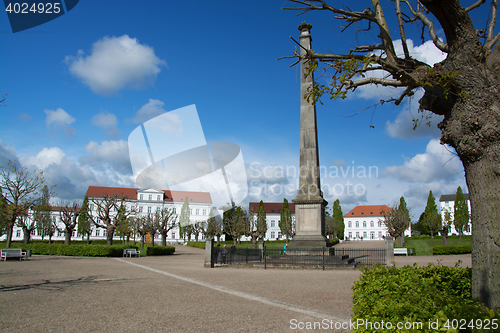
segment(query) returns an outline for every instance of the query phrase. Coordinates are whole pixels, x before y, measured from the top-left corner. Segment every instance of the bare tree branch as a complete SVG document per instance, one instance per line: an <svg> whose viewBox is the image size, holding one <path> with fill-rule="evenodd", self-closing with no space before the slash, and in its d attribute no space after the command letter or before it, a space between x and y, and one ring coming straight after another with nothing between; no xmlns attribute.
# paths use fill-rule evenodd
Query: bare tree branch
<svg viewBox="0 0 500 333"><path fill-rule="evenodd" d="M438 49L444 52L448 53L448 45L440 40L435 31L434 25L421 10L414 10L410 3L406 0L400 0L406 3L413 15L421 21L422 21L425 26L429 29L429 34L433 42Z"/></svg>
<svg viewBox="0 0 500 333"><path fill-rule="evenodd" d="M497 0L492 0L491 5L491 20L488 27L487 35L487 39L485 45L489 50L493 47L498 40L499 36L500 33L495 36L494 35L494 30L496 23L497 10L498 2Z"/></svg>
<svg viewBox="0 0 500 333"><path fill-rule="evenodd" d="M402 16L400 2L400 0L396 0L396 11L398 19L398 23L401 37L404 54L406 59L410 58L404 29L404 22Z"/></svg>
<svg viewBox="0 0 500 333"><path fill-rule="evenodd" d="M466 12L468 12L482 5L487 0L478 0L478 1L465 9Z"/></svg>

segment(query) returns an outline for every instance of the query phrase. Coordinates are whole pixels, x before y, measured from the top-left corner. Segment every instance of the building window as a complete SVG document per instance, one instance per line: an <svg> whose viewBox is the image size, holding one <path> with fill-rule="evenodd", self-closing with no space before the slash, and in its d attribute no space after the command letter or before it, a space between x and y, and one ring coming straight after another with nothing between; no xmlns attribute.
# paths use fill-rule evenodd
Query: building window
<svg viewBox="0 0 500 333"><path fill-rule="evenodd" d="M372 241L375 237L375 234L372 230L372 232L370 232L370 238Z"/></svg>
<svg viewBox="0 0 500 333"><path fill-rule="evenodd" d="M348 238L351 239L352 237L352 232L349 232L348 234Z"/></svg>
<svg viewBox="0 0 500 333"><path fill-rule="evenodd" d="M62 236L62 232L58 231L57 236L60 237ZM34 235L33 231L32 230L32 235Z"/></svg>
<svg viewBox="0 0 500 333"><path fill-rule="evenodd" d="M196 215L199 215L199 209L196 209Z"/></svg>
<svg viewBox="0 0 500 333"><path fill-rule="evenodd" d="M152 199L152 195L150 194L148 198L148 200L150 200L151 201Z"/></svg>
<svg viewBox="0 0 500 333"><path fill-rule="evenodd" d="M95 236L100 236L100 230L97 230L96 228L95 232Z"/></svg>
<svg viewBox="0 0 500 333"><path fill-rule="evenodd" d="M148 213L151 213L152 211L152 207L148 207Z"/></svg>
<svg viewBox="0 0 500 333"><path fill-rule="evenodd" d="M91 211L94 210L94 205L92 204L91 203L90 208Z"/></svg>
<svg viewBox="0 0 500 333"><path fill-rule="evenodd" d="M140 200L143 200L143 194L140 194Z"/></svg>
<svg viewBox="0 0 500 333"><path fill-rule="evenodd" d="M352 223L350 220L348 223L348 227L351 228L352 227Z"/></svg>
<svg viewBox="0 0 500 333"><path fill-rule="evenodd" d="M378 227L382 227L382 223L380 220L378 223Z"/></svg>
<svg viewBox="0 0 500 333"><path fill-rule="evenodd" d="M190 215L193 215L193 211L194 210L190 209Z"/></svg>
<svg viewBox="0 0 500 333"><path fill-rule="evenodd" d="M359 221L356 221L356 225L355 223L356 228L359 228Z"/></svg>
<svg viewBox="0 0 500 333"><path fill-rule="evenodd" d="M356 238L360 238L359 233L360 232L356 232Z"/></svg>
<svg viewBox="0 0 500 333"><path fill-rule="evenodd" d="M271 233L271 239L274 239L275 237L275 233L273 230Z"/></svg>
<svg viewBox="0 0 500 333"><path fill-rule="evenodd" d="M172 239L175 239L175 233L170 234L172 235Z"/></svg>
<svg viewBox="0 0 500 333"><path fill-rule="evenodd" d="M364 222L363 220L363 228L366 228L366 224L367 225L365 220Z"/></svg>
<svg viewBox="0 0 500 333"><path fill-rule="evenodd" d="M21 230L17 230L16 233L16 237L19 238L21 237Z"/></svg>
<svg viewBox="0 0 500 333"><path fill-rule="evenodd" d="M174 214L176 214L176 208L174 208L176 207L172 208Z"/></svg>
<svg viewBox="0 0 500 333"><path fill-rule="evenodd" d="M107 230L103 230L103 236L106 237L107 235Z"/></svg>
<svg viewBox="0 0 500 333"><path fill-rule="evenodd" d="M370 227L374 228L372 227L374 227L374 223L372 220L370 223Z"/></svg>
<svg viewBox="0 0 500 333"><path fill-rule="evenodd" d="M366 240L367 236L367 232L365 232L367 231L363 232L363 238L365 238Z"/></svg>
<svg viewBox="0 0 500 333"><path fill-rule="evenodd" d="M271 220L271 227L275 227L275 220ZM273 236L272 238L274 238Z"/></svg>
<svg viewBox="0 0 500 333"><path fill-rule="evenodd" d="M140 213L143 212L143 207L141 206L140 205L138 210Z"/></svg>
<svg viewBox="0 0 500 333"><path fill-rule="evenodd" d="M378 234L378 238L381 239L382 239L382 231L379 231Z"/></svg>
<svg viewBox="0 0 500 333"><path fill-rule="evenodd" d="M157 201L161 201L161 195L157 195Z"/></svg>
<svg viewBox="0 0 500 333"><path fill-rule="evenodd" d="M278 232L278 239L281 239L282 235L281 232Z"/></svg>
<svg viewBox="0 0 500 333"><path fill-rule="evenodd" d="M202 215L206 215L206 209L203 209L202 214Z"/></svg>

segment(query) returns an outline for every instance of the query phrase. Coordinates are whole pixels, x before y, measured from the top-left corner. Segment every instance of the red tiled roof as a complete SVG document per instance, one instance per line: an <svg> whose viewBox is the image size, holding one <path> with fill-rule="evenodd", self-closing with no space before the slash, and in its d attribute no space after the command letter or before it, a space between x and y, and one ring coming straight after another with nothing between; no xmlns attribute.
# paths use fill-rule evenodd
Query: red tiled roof
<svg viewBox="0 0 500 333"><path fill-rule="evenodd" d="M90 197L101 197L104 195L116 195L119 197L126 197L130 199L137 200L137 192L141 189L135 188L105 187L101 186L89 186L86 195ZM175 191L165 190L161 190L165 193L164 201L184 201L186 196L188 197L188 201L191 202L212 203L210 193L206 192Z"/></svg>
<svg viewBox="0 0 500 333"><path fill-rule="evenodd" d="M383 216L383 212L387 212L391 210L391 208L386 205L368 205L364 206L357 206L346 214L344 217L357 217L378 216Z"/></svg>
<svg viewBox="0 0 500 333"><path fill-rule="evenodd" d="M266 214L275 213L280 213L283 205L283 203L264 203L264 207L266 212ZM249 211L256 213L258 212L259 202L253 202L249 203ZM295 204L290 202L288 204L293 215L295 212Z"/></svg>

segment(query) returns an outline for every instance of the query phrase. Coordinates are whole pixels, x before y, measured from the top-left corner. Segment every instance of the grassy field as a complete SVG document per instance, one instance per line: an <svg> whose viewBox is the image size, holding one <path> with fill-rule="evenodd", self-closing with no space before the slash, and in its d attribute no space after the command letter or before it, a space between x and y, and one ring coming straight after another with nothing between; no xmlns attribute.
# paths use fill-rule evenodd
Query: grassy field
<svg viewBox="0 0 500 333"><path fill-rule="evenodd" d="M417 237L409 237L405 238L404 247L411 247L415 248L416 255L432 255L432 250L433 246L439 245L443 245L442 236L434 236L433 240L430 236L421 236ZM471 236L462 236L462 240L457 236L448 236L448 245L460 245L471 244Z"/></svg>

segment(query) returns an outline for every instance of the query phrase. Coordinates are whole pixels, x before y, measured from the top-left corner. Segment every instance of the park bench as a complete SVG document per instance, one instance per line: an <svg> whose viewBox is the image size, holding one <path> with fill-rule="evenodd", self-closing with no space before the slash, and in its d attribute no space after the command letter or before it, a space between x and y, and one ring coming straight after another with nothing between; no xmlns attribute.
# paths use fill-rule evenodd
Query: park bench
<svg viewBox="0 0 500 333"><path fill-rule="evenodd" d="M7 258L19 258L19 260L27 260L27 256L26 252L22 252L22 249L1 249L0 257L0 261L3 260L7 261Z"/></svg>
<svg viewBox="0 0 500 333"><path fill-rule="evenodd" d="M397 254L406 254L404 255L408 256L408 249L406 248L394 248L394 252L395 256Z"/></svg>
<svg viewBox="0 0 500 333"><path fill-rule="evenodd" d="M132 248L128 249L124 249L123 252L123 257L130 257L134 256L135 257L140 257L140 252L136 250L138 249Z"/></svg>

